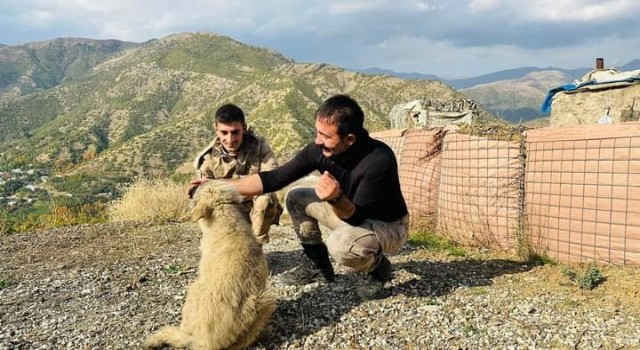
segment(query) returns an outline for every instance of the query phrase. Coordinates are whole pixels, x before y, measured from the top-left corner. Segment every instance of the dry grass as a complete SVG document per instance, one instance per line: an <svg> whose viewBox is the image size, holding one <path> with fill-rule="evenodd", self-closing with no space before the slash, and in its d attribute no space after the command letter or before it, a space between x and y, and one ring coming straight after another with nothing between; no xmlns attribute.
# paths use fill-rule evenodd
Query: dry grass
<svg viewBox="0 0 640 350"><path fill-rule="evenodd" d="M159 179L140 179L123 190L123 196L119 199L111 203L108 209L108 214L111 220L115 222L131 221L160 223L185 221L189 203L184 193L186 185L177 183L169 179Z"/></svg>

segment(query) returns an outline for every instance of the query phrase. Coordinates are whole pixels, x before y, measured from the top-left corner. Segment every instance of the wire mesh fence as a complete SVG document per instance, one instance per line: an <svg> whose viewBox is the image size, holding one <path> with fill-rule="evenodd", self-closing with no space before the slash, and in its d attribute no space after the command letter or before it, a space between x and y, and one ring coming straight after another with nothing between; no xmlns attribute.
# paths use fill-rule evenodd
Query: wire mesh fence
<svg viewBox="0 0 640 350"><path fill-rule="evenodd" d="M543 251L551 257L560 261L571 263L594 261L618 264L640 263L640 126L629 124L622 127L617 125L592 127L579 127L532 130L527 134L526 199L528 229L534 250Z"/></svg>
<svg viewBox="0 0 640 350"><path fill-rule="evenodd" d="M401 187L409 208L411 221L414 224L420 224L427 225L434 221L436 215L440 174L440 165L442 141L445 132L441 129L424 130L418 129L409 131L405 134L403 151L401 155L402 161L399 172Z"/></svg>
<svg viewBox="0 0 640 350"><path fill-rule="evenodd" d="M640 122L623 124L535 129L508 140L495 140L488 136L465 135L441 128L408 130L398 134L387 133L378 139L395 143L392 147L400 160L400 181L410 212L412 224L428 225L454 240L498 249L546 255L560 262L575 263L590 261L618 264L640 264Z"/></svg>
<svg viewBox="0 0 640 350"><path fill-rule="evenodd" d="M442 154L442 167L440 179L437 224L438 230L457 241L506 250L518 249L517 234L520 215L519 204L519 178L521 163L519 159L520 148L519 143L515 142L488 139L471 135L452 134L445 136Z"/></svg>

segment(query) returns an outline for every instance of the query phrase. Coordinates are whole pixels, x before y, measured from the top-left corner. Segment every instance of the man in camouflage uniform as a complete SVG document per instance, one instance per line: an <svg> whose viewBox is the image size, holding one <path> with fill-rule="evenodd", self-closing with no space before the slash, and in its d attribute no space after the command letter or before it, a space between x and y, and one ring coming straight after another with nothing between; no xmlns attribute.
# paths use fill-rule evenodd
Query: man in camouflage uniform
<svg viewBox="0 0 640 350"><path fill-rule="evenodd" d="M225 104L218 109L215 114L215 121L216 137L195 159L194 164L198 178L205 177L211 179L229 179L241 177L272 169L277 166L277 161L268 143L263 137L256 135L246 127L244 112L234 104ZM269 241L268 231L271 225L278 222L282 209L275 193L267 193L248 199L243 205L244 211L251 223L253 231L259 243L263 244Z"/></svg>

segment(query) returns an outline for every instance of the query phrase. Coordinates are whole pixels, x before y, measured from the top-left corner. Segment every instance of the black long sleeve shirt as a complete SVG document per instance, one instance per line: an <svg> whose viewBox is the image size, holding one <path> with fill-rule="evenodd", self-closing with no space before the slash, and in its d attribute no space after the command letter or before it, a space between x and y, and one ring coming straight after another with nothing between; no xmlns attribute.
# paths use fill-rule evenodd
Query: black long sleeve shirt
<svg viewBox="0 0 640 350"><path fill-rule="evenodd" d="M328 158L322 155L322 147L313 143L306 146L290 161L275 169L259 173L265 193L276 191L316 170L322 173L327 170L340 184L341 190L356 207L354 214L344 221L353 226L359 225L366 219L374 219L388 222L398 220L408 213L407 207L401 191L398 173L398 165L392 149L381 141L372 139L366 131L356 138L356 142L344 152L334 157Z"/></svg>

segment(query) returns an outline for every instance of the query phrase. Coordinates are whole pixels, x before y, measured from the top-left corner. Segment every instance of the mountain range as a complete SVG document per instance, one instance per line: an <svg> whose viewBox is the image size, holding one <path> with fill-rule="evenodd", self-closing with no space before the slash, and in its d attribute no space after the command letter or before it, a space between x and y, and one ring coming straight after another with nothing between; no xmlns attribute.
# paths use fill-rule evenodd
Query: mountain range
<svg viewBox="0 0 640 350"><path fill-rule="evenodd" d="M226 37L210 33L180 33L142 43L78 38L61 38L15 46L0 45L0 170L31 163L65 173L110 174L124 176L171 174L182 167L188 168L193 155L214 137L212 113L221 103L232 102L242 106L253 129L266 136L279 156L285 159L314 136L314 110L323 99L335 93L348 93L360 102L367 115L366 127L374 132L389 127L388 113L395 104L426 98L472 98L495 115L514 122L533 119L548 89L565 84L587 72L588 68L572 70L526 67L502 71L467 79L447 80L435 76L370 69L360 72L320 63L298 63L270 49L247 45ZM640 66L640 59L619 68L625 71Z"/></svg>
<svg viewBox="0 0 640 350"><path fill-rule="evenodd" d="M466 95L477 102L493 114L508 121L516 123L526 121L546 116L539 110L542 102L550 89L563 85L571 83L575 80L580 78L595 68L588 68L566 69L551 67L542 68L538 67L522 67L513 69L503 70L469 78L459 79L446 79L430 74L395 72L395 71L378 68L369 68L358 71L368 74L382 74L399 77L404 79L425 80L439 80ZM611 67L623 71L640 69L640 59L635 59L619 67Z"/></svg>
<svg viewBox="0 0 640 350"><path fill-rule="evenodd" d="M0 214L0 232L23 229L38 224L40 215L49 215L56 220L66 211L90 217L103 211L99 204L117 198L122 183L132 182L137 177L170 176L193 176L192 158L215 137L212 114L222 103L233 102L245 110L248 124L258 133L266 137L281 160L286 160L304 144L314 139L314 112L318 105L329 96L339 93L349 94L359 102L366 115L365 125L371 132L390 128L389 113L395 105L419 99L475 99L482 107L481 120L503 123L528 119L527 111L537 109L548 89L565 84L584 72L529 67L493 73L460 81L439 79L435 76L410 76L390 71L374 71L360 72L320 63L299 63L271 49L246 45L231 38L210 33L180 33L141 43L80 38L60 38L16 46L0 45Z"/></svg>
<svg viewBox="0 0 640 350"><path fill-rule="evenodd" d="M461 99L466 96L438 80L408 80L386 75L368 75L325 64L298 63L272 50L246 45L230 38L209 33L180 33L138 44L111 40L63 38L17 46L0 47L0 170L30 164L50 168L59 173L80 173L131 177L171 174L183 166L190 171L191 160L198 150L207 145L214 136L212 113L221 104L232 101L244 109L249 123L255 131L268 137L277 155L285 159L314 137L314 112L318 105L331 94L346 93L358 100L367 116L366 126L371 132L389 127L388 115L394 105L421 98Z"/></svg>

